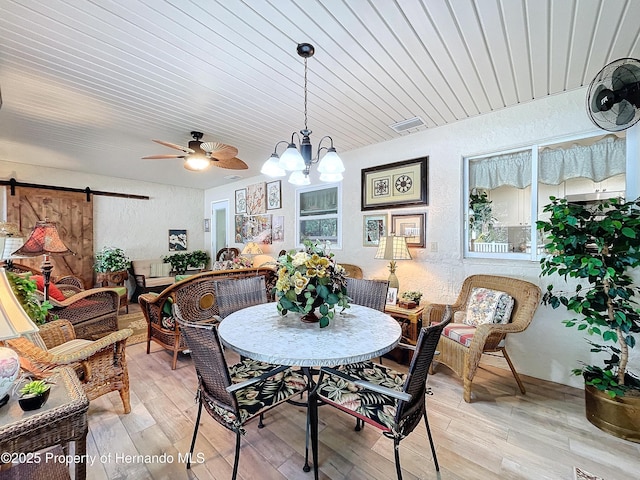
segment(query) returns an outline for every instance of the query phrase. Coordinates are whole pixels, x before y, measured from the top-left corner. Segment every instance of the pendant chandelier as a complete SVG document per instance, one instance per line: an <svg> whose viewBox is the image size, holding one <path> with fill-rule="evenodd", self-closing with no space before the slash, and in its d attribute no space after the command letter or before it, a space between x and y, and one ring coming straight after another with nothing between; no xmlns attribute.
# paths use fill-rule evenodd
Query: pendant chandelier
<svg viewBox="0 0 640 480"><path fill-rule="evenodd" d="M304 60L304 129L300 130L301 140L297 132L293 132L289 142L282 140L275 145L274 152L261 168L261 173L270 177L281 177L290 172L289 182L295 185L310 185L309 176L311 165L317 163L321 181L330 182L337 182L343 179L342 173L345 169L342 161L337 154L331 136L325 136L320 140L315 157L312 157L313 149L310 138L312 131L308 129L307 106L307 59L314 55L314 47L308 43L302 43L297 45L297 52ZM289 145L280 157L276 151L281 144ZM324 139L330 141L330 146L322 146ZM300 146L295 143L296 136ZM319 156L325 151L323 158Z"/></svg>

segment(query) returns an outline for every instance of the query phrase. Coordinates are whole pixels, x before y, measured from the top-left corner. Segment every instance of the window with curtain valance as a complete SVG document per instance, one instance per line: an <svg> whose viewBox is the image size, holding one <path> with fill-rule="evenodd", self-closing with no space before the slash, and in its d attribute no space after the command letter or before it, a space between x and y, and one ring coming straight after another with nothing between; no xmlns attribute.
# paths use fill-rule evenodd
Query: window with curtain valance
<svg viewBox="0 0 640 480"><path fill-rule="evenodd" d="M563 197L570 194L581 194L609 191L612 196L625 190L626 154L626 138L614 135L607 135L602 137L548 145L536 145L518 150L465 159L465 172L468 188L466 195L465 230L467 239L465 255L470 256L514 256L535 260L542 240L536 238L535 224L550 196ZM478 222L478 212L482 210L486 222ZM482 200L483 205L475 204Z"/></svg>

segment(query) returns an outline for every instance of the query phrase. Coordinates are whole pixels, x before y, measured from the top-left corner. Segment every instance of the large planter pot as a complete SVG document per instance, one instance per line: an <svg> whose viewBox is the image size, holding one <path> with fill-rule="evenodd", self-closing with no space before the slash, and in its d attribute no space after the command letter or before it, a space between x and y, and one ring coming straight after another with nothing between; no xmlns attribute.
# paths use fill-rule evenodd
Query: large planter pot
<svg viewBox="0 0 640 480"><path fill-rule="evenodd" d="M588 421L600 429L617 437L633 442L640 443L640 394L634 392L625 394L625 396L612 398L605 393L590 385L585 385L585 398L586 414Z"/></svg>

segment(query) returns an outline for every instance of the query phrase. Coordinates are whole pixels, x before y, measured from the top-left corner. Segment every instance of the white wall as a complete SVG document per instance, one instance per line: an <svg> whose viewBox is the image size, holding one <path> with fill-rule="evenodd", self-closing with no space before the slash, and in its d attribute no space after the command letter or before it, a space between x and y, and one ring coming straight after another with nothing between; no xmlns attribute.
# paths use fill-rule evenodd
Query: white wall
<svg viewBox="0 0 640 480"><path fill-rule="evenodd" d="M106 246L116 246L122 248L131 259L159 258L170 253L168 249L168 229L186 229L188 237L188 250L207 249L204 240L202 204L204 195L203 190L134 181L118 178L72 172L65 170L32 166L4 161L0 161L0 178L6 180L13 178L20 182L59 186L84 189L88 186L93 190L149 196L150 200L141 200L94 195L94 251Z"/></svg>
<svg viewBox="0 0 640 480"><path fill-rule="evenodd" d="M463 279L469 275L479 273L504 275L528 280L545 290L549 280L539 278L539 263L530 261L462 259L462 158L467 156L501 150L596 131L584 111L585 90L581 89L437 128L427 130L379 144L348 152L339 152L347 169L343 186L343 251L335 251L338 261L362 266L366 278L388 278L387 261L374 260L375 248L361 246L363 215L384 212L360 211L360 169L429 155L429 207L388 210L388 214L427 212L427 249L412 249L413 261L397 262L400 290L415 289L423 291L426 301L450 303L454 301ZM519 373L579 387L583 384L581 378L570 376L571 369L579 366L578 360L588 360L588 347L581 333L565 327L561 321L568 313L541 306L528 330L508 338L509 351ZM277 253L281 248L294 248L295 189L283 179L282 209L268 212L277 215L285 215L285 243L266 246L268 251ZM205 210L214 200L229 199L233 209L234 190L264 180L261 176L205 191ZM437 245L437 252L430 251L433 242Z"/></svg>

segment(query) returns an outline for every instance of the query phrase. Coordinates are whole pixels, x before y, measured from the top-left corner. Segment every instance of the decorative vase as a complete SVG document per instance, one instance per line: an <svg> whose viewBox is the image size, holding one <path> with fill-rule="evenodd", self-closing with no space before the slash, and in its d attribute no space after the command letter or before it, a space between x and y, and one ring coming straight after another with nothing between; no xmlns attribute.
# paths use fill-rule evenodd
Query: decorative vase
<svg viewBox="0 0 640 480"><path fill-rule="evenodd" d="M602 430L617 437L636 443L640 443L640 396L631 392L627 392L626 396L611 398L605 393L590 385L585 385L585 396L586 416L588 421Z"/></svg>
<svg viewBox="0 0 640 480"><path fill-rule="evenodd" d="M16 352L10 348L0 347L0 406L6 404L9 399L9 392L19 374L20 368L19 358Z"/></svg>
<svg viewBox="0 0 640 480"><path fill-rule="evenodd" d="M38 409L42 407L46 402L48 400L51 388L49 388L41 394L35 394L23 396L18 399L19 404L23 411L30 411Z"/></svg>
<svg viewBox="0 0 640 480"><path fill-rule="evenodd" d="M308 313L301 316L301 321L305 323L317 323L319 320L319 318L315 312L315 309Z"/></svg>

